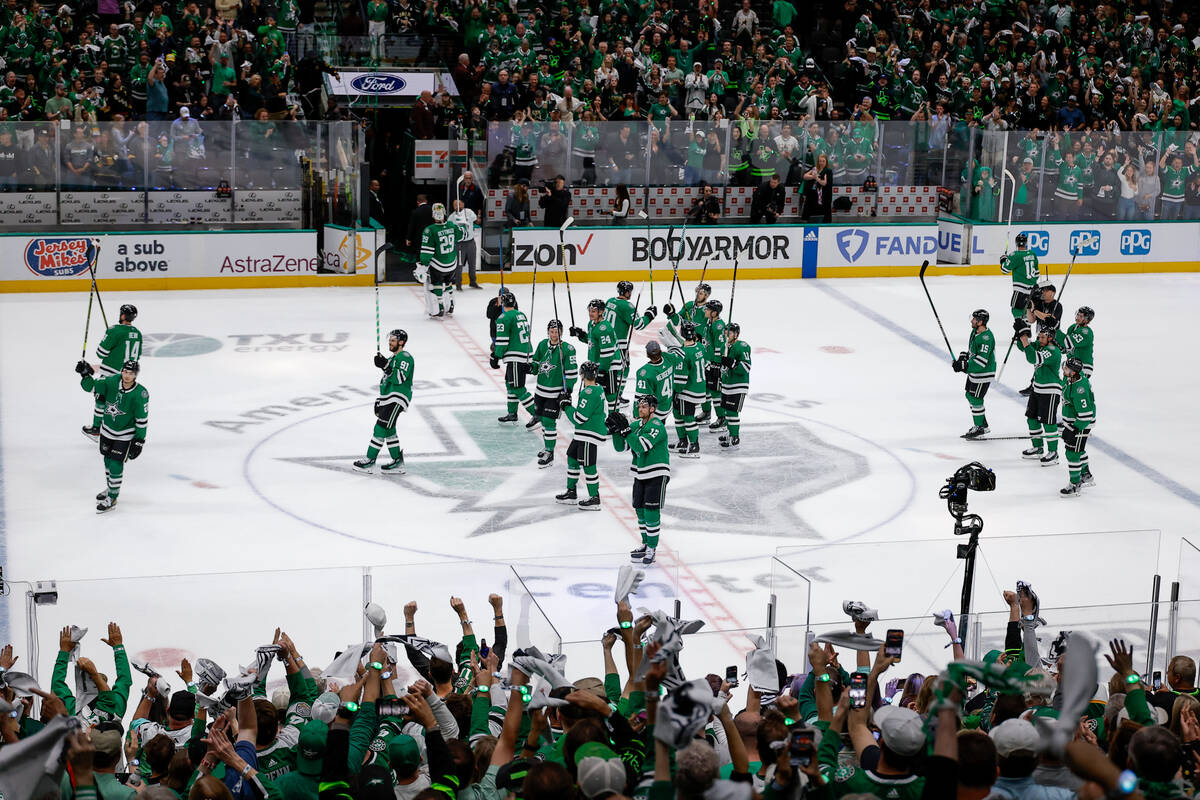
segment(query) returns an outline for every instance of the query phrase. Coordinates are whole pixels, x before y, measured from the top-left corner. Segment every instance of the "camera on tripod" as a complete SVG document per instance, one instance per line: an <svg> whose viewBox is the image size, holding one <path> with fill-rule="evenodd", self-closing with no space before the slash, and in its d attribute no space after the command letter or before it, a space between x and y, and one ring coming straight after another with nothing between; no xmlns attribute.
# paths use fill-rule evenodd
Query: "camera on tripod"
<svg viewBox="0 0 1200 800"><path fill-rule="evenodd" d="M972 462L959 468L939 490L939 497L946 500L948 511L955 520L955 535L976 534L982 530L983 524L982 518L975 514L968 514L968 491L994 491L996 484L996 478L992 470L977 462Z"/></svg>

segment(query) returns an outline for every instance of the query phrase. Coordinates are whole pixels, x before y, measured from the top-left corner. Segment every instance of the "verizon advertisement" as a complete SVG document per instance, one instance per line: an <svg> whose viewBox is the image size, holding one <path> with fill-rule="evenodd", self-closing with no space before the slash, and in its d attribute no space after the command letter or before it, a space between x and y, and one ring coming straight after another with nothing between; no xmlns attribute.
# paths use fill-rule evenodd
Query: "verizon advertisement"
<svg viewBox="0 0 1200 800"><path fill-rule="evenodd" d="M89 278L89 267L95 262L97 277L104 281L153 278L227 279L232 283L248 278L316 276L319 262L314 231L223 233L54 235L16 234L0 236L0 291L7 284L21 282L23 290L39 290L38 284ZM214 280L212 285L219 286L222 281Z"/></svg>

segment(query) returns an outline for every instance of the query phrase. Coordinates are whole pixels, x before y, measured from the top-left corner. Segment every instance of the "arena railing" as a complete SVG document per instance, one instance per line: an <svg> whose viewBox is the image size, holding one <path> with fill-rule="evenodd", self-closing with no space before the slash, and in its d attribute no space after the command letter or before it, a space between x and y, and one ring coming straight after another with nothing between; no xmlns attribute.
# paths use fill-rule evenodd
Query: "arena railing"
<svg viewBox="0 0 1200 800"><path fill-rule="evenodd" d="M113 230L186 226L238 228L315 228L326 222L348 224L358 212L358 174L366 150L362 133L352 122L312 122L291 120L183 121L178 119L161 121L32 123L14 123L6 128L19 152L16 175L0 179L0 204L6 230Z"/></svg>

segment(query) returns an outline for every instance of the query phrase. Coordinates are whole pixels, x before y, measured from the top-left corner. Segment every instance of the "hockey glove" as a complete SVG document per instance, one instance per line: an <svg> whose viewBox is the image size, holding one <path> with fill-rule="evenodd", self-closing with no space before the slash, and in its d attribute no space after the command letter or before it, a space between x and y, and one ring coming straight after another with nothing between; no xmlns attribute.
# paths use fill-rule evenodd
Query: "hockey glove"
<svg viewBox="0 0 1200 800"><path fill-rule="evenodd" d="M657 311L658 311L656 306L650 305L645 311L644 315L648 324L652 320L657 316Z"/></svg>
<svg viewBox="0 0 1200 800"><path fill-rule="evenodd" d="M134 460L141 454L144 447L144 441L135 439L130 444L128 452L128 460Z"/></svg>
<svg viewBox="0 0 1200 800"><path fill-rule="evenodd" d="M721 367L729 368L733 366L734 360L732 356L727 355L722 358L721 363Z"/></svg>
<svg viewBox="0 0 1200 800"><path fill-rule="evenodd" d="M373 360L376 367L381 369L385 369L388 363L388 359L381 354L377 352Z"/></svg>
<svg viewBox="0 0 1200 800"><path fill-rule="evenodd" d="M81 376L90 376L94 374L94 370L89 363L84 360L79 360L75 366L75 371Z"/></svg>
<svg viewBox="0 0 1200 800"><path fill-rule="evenodd" d="M606 427L610 434L617 434L624 430L630 430L629 422L625 415L618 410L613 410L607 416L605 423Z"/></svg>
<svg viewBox="0 0 1200 800"><path fill-rule="evenodd" d="M571 326L569 329L569 333L583 343L588 344L588 335L583 329L576 326Z"/></svg>
<svg viewBox="0 0 1200 800"><path fill-rule="evenodd" d="M493 369L499 369L500 365L499 359L494 355L492 355L489 360L490 367Z"/></svg>
<svg viewBox="0 0 1200 800"><path fill-rule="evenodd" d="M1008 264L1009 258L1008 256L1001 256L999 263L1001 268L1006 269Z"/></svg>
<svg viewBox="0 0 1200 800"><path fill-rule="evenodd" d="M1030 326L1028 322L1022 318L1018 318L1013 320L1013 328L1014 332L1018 337L1026 333L1030 330Z"/></svg>
<svg viewBox="0 0 1200 800"><path fill-rule="evenodd" d="M968 354L964 351L959 353L958 357L952 364L953 368L955 372L965 372L967 368Z"/></svg>
<svg viewBox="0 0 1200 800"><path fill-rule="evenodd" d="M676 312L675 307L670 303L666 303L663 307L663 313L669 318L674 317Z"/></svg>
<svg viewBox="0 0 1200 800"><path fill-rule="evenodd" d="M560 408L563 413L569 413L571 405L571 400L568 396L563 396L559 402Z"/></svg>

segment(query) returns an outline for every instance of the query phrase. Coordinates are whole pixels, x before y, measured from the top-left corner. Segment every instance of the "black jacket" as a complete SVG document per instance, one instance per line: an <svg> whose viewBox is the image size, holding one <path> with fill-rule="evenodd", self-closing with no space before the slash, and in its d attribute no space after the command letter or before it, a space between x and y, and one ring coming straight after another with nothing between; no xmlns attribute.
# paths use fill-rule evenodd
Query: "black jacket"
<svg viewBox="0 0 1200 800"><path fill-rule="evenodd" d="M432 206L427 201L413 209L406 238L410 249L414 250L419 249L421 236L427 226L433 223Z"/></svg>
<svg viewBox="0 0 1200 800"><path fill-rule="evenodd" d="M755 215L770 212L778 215L782 213L785 203L785 190L782 183L772 189L769 180L756 188L752 196L751 213Z"/></svg>
<svg viewBox="0 0 1200 800"><path fill-rule="evenodd" d="M559 190L551 188L543 190L539 198L539 205L544 211L544 226L549 227L559 227L567 220L572 197L571 191L566 188Z"/></svg>

